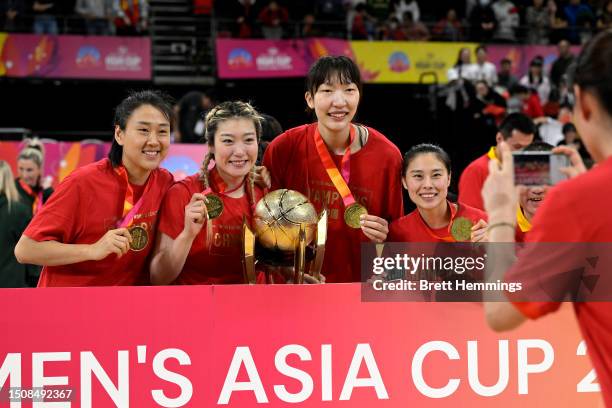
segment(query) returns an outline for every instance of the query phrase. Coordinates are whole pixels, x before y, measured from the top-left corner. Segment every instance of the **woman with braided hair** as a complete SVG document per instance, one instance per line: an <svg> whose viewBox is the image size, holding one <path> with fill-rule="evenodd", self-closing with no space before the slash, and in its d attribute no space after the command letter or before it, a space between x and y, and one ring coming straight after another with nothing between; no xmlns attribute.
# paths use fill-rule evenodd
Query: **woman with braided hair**
<svg viewBox="0 0 612 408"><path fill-rule="evenodd" d="M53 190L47 182L43 182L42 172L43 170L44 152L42 143L36 139L31 139L19 154L17 159L18 177L15 181L16 186L22 201L30 207L33 215L37 213L53 192Z"/></svg>
<svg viewBox="0 0 612 408"><path fill-rule="evenodd" d="M239 101L227 101L210 110L205 119L205 134L208 150L200 172L177 183L169 190L163 202L156 249L150 268L151 283L159 285L170 284L222 284L243 283L241 256L241 242L242 222L245 217L250 224L255 203L263 196L263 191L254 185L255 176L254 171L261 132L261 116L250 104ZM185 214L181 221L176 214ZM209 169L211 161L215 165Z"/></svg>

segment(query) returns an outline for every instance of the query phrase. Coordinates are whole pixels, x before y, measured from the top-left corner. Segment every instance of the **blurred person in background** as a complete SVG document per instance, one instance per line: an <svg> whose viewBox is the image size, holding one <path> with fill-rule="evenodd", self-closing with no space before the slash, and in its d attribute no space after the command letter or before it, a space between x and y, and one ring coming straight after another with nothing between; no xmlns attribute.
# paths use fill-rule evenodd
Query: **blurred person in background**
<svg viewBox="0 0 612 408"><path fill-rule="evenodd" d="M180 99L176 112L178 133L175 136L174 142L187 143L202 143L205 129L204 124L204 119L207 112L218 104L212 90L206 92L192 91L187 93Z"/></svg>
<svg viewBox="0 0 612 408"><path fill-rule="evenodd" d="M21 198L21 201L30 208L30 218L38 212L45 204L53 192L51 177L44 177L44 148L42 143L36 138L31 140L26 140L26 145L17 158L18 178L14 181Z"/></svg>
<svg viewBox="0 0 612 408"><path fill-rule="evenodd" d="M277 40L283 38L283 26L289 21L289 16L287 8L282 6L275 0L271 0L266 6L262 8L258 16L258 20L261 26L263 36L267 39Z"/></svg>
<svg viewBox="0 0 612 408"><path fill-rule="evenodd" d="M59 34L59 28L57 18L60 14L60 3L53 0L36 0L32 3L32 7L31 9L34 16L33 28L33 32L40 35L45 34L55 35Z"/></svg>
<svg viewBox="0 0 612 408"><path fill-rule="evenodd" d="M612 0L607 0L602 8L598 11L597 16L597 29L601 31L602 30L608 29L612 28Z"/></svg>
<svg viewBox="0 0 612 408"><path fill-rule="evenodd" d="M116 34L120 36L129 36L140 35L146 32L148 28L149 5L147 0L114 0L113 6L116 16L115 20Z"/></svg>
<svg viewBox="0 0 612 408"><path fill-rule="evenodd" d="M471 9L469 18L470 24L470 37L473 42L489 42L492 40L493 36L497 29L498 23L495 13L491 7L489 0L477 0L477 2Z"/></svg>
<svg viewBox="0 0 612 408"><path fill-rule="evenodd" d="M514 3L509 0L497 0L491 5L497 21L497 25L494 37L494 41L503 43L512 42L510 43L516 42L516 35L515 30L520 26L520 19L518 10Z"/></svg>
<svg viewBox="0 0 612 408"><path fill-rule="evenodd" d="M26 227L31 217L30 211L27 206L22 203L15 186L11 169L7 162L0 160L0 287L5 288L29 287L28 266L20 264L15 257L14 252L14 248Z"/></svg>
<svg viewBox="0 0 612 408"><path fill-rule="evenodd" d="M575 58L571 51L569 41L565 40L561 40L558 44L558 57L553 63L551 67L550 74L550 81L554 87L559 88L561 84L561 81L566 73L569 67L575 60Z"/></svg>
<svg viewBox="0 0 612 408"><path fill-rule="evenodd" d="M13 32L22 30L23 18L26 8L25 0L6 0L0 3L0 31Z"/></svg>
<svg viewBox="0 0 612 408"><path fill-rule="evenodd" d="M75 12L85 20L86 31L88 35L112 35L112 20L114 12L113 5L113 0L77 0L75 6Z"/></svg>
<svg viewBox="0 0 612 408"><path fill-rule="evenodd" d="M440 41L459 41L463 39L463 29L462 24L458 17L455 8L449 8L444 18L443 18L437 22L432 31L433 35Z"/></svg>
<svg viewBox="0 0 612 408"><path fill-rule="evenodd" d="M520 84L528 88L537 92L541 104L543 105L547 103L551 89L551 85L549 79L543 71L543 58L540 56L536 56L531 60L528 73L522 77L519 81Z"/></svg>
<svg viewBox="0 0 612 408"><path fill-rule="evenodd" d="M485 46L481 45L475 49L476 63L469 65L469 78L473 81L477 81L484 80L490 87L495 85L498 81L497 70L495 65L487 60L488 54Z"/></svg>
<svg viewBox="0 0 612 408"><path fill-rule="evenodd" d="M545 45L549 43L549 32L551 20L551 9L547 7L544 0L533 0L533 3L526 9L525 22L527 26L527 44L540 45Z"/></svg>
<svg viewBox="0 0 612 408"><path fill-rule="evenodd" d="M509 91L512 87L518 84L518 79L512 73L512 61L507 58L503 58L500 63L500 69L497 78L498 78L497 83L498 86L504 88L505 91Z"/></svg>

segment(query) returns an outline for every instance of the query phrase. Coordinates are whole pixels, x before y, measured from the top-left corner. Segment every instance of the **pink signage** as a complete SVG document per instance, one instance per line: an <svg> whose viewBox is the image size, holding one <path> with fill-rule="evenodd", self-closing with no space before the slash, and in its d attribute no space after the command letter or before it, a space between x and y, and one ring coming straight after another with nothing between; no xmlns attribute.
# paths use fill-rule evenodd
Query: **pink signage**
<svg viewBox="0 0 612 408"><path fill-rule="evenodd" d="M289 285L12 289L0 289L0 324L5 334L0 339L0 407L9 407L9 393L21 395L10 407L32 407L28 393L46 384L46 390L58 390L44 399L63 407L257 407L350 407L354 408L399 407L602 407L598 384L569 305L552 315L508 333L496 334L486 327L482 306L474 303L362 303L359 284L314 285Z"/></svg>
<svg viewBox="0 0 612 408"><path fill-rule="evenodd" d="M217 51L217 60L218 74L220 78L264 78L305 76L311 63L321 56L331 54L353 56L349 41L344 40L326 39L318 39L304 40L253 40L217 39L216 43Z"/></svg>
<svg viewBox="0 0 612 408"><path fill-rule="evenodd" d="M69 35L54 36L23 34L8 34L0 45L0 71L0 75L11 77L75 78L98 79L112 79L151 80L151 58L150 39L146 37L75 36Z"/></svg>

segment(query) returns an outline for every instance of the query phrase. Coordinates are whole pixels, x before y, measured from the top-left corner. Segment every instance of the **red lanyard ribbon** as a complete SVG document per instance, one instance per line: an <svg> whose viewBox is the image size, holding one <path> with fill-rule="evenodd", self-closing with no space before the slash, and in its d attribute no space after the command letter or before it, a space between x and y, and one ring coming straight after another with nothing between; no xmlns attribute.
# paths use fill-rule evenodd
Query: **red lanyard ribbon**
<svg viewBox="0 0 612 408"><path fill-rule="evenodd" d="M134 205L134 190L129 181L127 171L125 167L122 165L114 169L115 171L122 179L125 183L126 187L126 194L124 200L122 213L122 217L117 221L116 226L118 228L126 227L131 225L134 217L143 204L143 201L152 184L149 179L147 181L147 185L139 200Z"/></svg>
<svg viewBox="0 0 612 408"><path fill-rule="evenodd" d="M325 169L333 184L342 197L345 208L356 202L347 184L350 178L350 148L354 141L355 135L355 128L350 124L349 143L342 157L341 164L341 171L339 171L329 152L325 143L319 132L318 127L315 128L314 137L315 145L320 159Z"/></svg>

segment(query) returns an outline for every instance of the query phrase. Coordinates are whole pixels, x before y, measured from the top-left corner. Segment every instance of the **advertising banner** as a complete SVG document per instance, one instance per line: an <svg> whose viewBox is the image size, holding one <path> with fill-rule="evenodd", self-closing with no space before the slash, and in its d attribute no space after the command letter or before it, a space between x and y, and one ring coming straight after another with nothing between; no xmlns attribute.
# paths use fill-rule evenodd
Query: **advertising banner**
<svg viewBox="0 0 612 408"><path fill-rule="evenodd" d="M110 149L110 142L98 143L76 142L44 142L45 157L43 177L52 177L54 187L78 167L94 162L106 157ZM177 181L189 175L194 174L199 170L207 149L206 145L178 144L171 144L168 155L161 165L172 173ZM17 157L24 146L23 142L11 141L0 142L0 160L4 160L9 163L15 176L17 176Z"/></svg>
<svg viewBox="0 0 612 408"><path fill-rule="evenodd" d="M596 376L590 365L571 307L565 304L557 313L508 333L496 334L486 327L481 303L370 303L360 301L361 284L332 284L328 285L290 285L3 289L0 298L0 323L6 332L0 339L0 407L46 406L39 401L54 402L56 407L214 407L219 406L312 407L584 407L603 407Z"/></svg>
<svg viewBox="0 0 612 408"><path fill-rule="evenodd" d="M135 80L151 80L151 52L150 39L146 37L124 37L63 35L57 36L9 33L0 35L0 76L15 77L21 78L26 77L55 78Z"/></svg>

